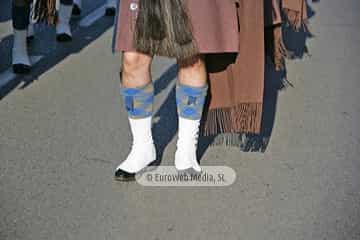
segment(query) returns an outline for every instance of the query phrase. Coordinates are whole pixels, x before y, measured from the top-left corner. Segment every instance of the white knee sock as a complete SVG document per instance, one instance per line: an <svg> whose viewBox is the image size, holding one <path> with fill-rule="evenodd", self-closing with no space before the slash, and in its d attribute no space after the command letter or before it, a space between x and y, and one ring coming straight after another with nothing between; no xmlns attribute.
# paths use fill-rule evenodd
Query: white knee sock
<svg viewBox="0 0 360 240"><path fill-rule="evenodd" d="M198 141L199 132L200 120L193 120L184 118L179 116L179 127L178 134L177 149L175 155L175 165L176 169L180 170L184 170L192 168L200 173L201 168L197 160L196 152Z"/></svg>
<svg viewBox="0 0 360 240"><path fill-rule="evenodd" d="M60 4L60 6L58 14L58 22L56 28L56 33L59 34L66 34L70 36L72 36L70 26L70 20L72 12L73 5L68 5Z"/></svg>
<svg viewBox="0 0 360 240"><path fill-rule="evenodd" d="M152 133L152 117L146 117L148 118L136 119L129 118L129 121L133 138L133 142L131 151L126 160L119 165L116 170L121 169L130 173L136 173L144 168L150 163L156 160L156 150L153 142Z"/></svg>
<svg viewBox="0 0 360 240"><path fill-rule="evenodd" d="M35 35L34 32L34 24L32 23L30 23L27 30L27 37L33 37Z"/></svg>
<svg viewBox="0 0 360 240"><path fill-rule="evenodd" d="M27 34L27 30L18 30L14 29L14 43L12 51L12 64L23 64L28 66L32 66L31 65L27 50L27 44L26 40Z"/></svg>

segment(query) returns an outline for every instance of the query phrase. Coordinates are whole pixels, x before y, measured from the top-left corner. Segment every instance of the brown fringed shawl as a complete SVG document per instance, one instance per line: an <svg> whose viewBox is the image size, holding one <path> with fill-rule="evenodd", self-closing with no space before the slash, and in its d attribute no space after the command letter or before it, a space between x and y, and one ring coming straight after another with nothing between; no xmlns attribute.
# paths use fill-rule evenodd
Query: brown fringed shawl
<svg viewBox="0 0 360 240"><path fill-rule="evenodd" d="M235 145L239 144L239 136L235 136L241 133L260 133L263 107L264 80L265 64L265 51L264 47L266 47L266 53L272 60L276 70L281 70L284 68L285 58L288 54L282 39L282 35L283 19L296 30L300 28L302 24L306 24L307 16L305 0L273 0L255 1L237 0L238 4L238 11L240 30L239 54L237 55L234 63L227 65L226 69L219 69L222 63L229 61L230 56L208 55L207 60L210 86L210 97L208 107L205 113L203 127L203 135L219 135L216 140L217 143L229 145Z"/></svg>

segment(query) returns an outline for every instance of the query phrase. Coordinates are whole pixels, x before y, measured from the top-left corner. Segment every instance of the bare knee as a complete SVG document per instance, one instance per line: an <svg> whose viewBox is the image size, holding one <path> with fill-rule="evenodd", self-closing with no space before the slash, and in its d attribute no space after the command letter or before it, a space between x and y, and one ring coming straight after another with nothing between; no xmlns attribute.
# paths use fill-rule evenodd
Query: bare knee
<svg viewBox="0 0 360 240"><path fill-rule="evenodd" d="M132 74L132 73L136 74L136 73L145 71L149 71L151 63L152 58L149 56L144 54L133 52L127 52L125 53L124 54L122 71L127 74Z"/></svg>
<svg viewBox="0 0 360 240"><path fill-rule="evenodd" d="M186 70L201 71L205 68L205 64L204 61L203 56L194 56L194 57L187 59L182 60L178 60L178 64L180 68L180 70Z"/></svg>
<svg viewBox="0 0 360 240"><path fill-rule="evenodd" d="M122 63L122 74L121 81L125 87L137 87L142 86L146 84L151 81L150 72L150 68L152 60L152 57L141 53L131 52L125 52L123 56Z"/></svg>
<svg viewBox="0 0 360 240"><path fill-rule="evenodd" d="M187 59L186 61L178 61L179 69L179 81L183 84L196 87L202 86L206 83L207 79L207 76L205 63L202 57L198 56L191 59Z"/></svg>

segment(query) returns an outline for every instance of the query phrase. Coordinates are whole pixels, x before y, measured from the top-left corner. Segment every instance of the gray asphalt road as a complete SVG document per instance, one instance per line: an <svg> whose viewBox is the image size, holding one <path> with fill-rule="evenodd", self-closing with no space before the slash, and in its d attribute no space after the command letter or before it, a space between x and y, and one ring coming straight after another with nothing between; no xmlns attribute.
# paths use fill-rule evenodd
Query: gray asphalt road
<svg viewBox="0 0 360 240"><path fill-rule="evenodd" d="M165 187L161 188L145 187L135 183L118 183L113 181L113 169L128 153L131 141L127 118L119 95L118 76L119 56L111 54L112 19L101 18L89 27L78 28L79 21L73 22L75 42L67 44L55 44L54 29L38 28L38 37L31 47L31 55L44 56L36 65L31 75L25 78L15 77L1 89L0 116L0 240L125 239L139 239L160 240L167 239L290 240L360 240L360 133L359 76L360 34L358 30L360 3L356 0L323 0L309 4L312 10L311 27L314 37L306 40L311 57L302 54L302 49L294 51L301 58L288 63L288 77L293 86L280 91L276 75L267 81L265 116L267 122L263 136L248 136L250 148L266 150L252 152L233 148L201 146L203 154L201 165L228 165L236 171L237 181L229 187L189 187L185 188ZM175 99L173 89L176 69L172 60L157 58L153 67L153 76L156 81L156 114L154 133L158 146L163 152L162 165L173 165L176 135ZM2 7L9 4L1 3L0 34L0 75L4 79L10 66L10 50L11 42L9 12ZM102 0L86 5L86 16L101 5ZM295 38L300 42L306 39L299 33L287 35L289 47Z"/></svg>

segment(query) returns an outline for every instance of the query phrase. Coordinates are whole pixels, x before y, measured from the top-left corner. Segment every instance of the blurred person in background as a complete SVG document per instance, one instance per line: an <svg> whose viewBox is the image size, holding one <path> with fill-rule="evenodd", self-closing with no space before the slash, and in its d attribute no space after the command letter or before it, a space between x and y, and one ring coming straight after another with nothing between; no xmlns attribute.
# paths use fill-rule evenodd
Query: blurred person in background
<svg viewBox="0 0 360 240"><path fill-rule="evenodd" d="M28 0L12 0L12 23L14 35L14 39L12 51L12 65L14 73L21 74L29 73L31 69L31 63L27 49L27 42L34 38L34 34L33 25L30 24L30 17L32 6L32 1ZM43 2L47 0L38 0L33 7L35 10L40 11L40 9L50 15L49 12L52 11L52 23L56 24L56 38L59 42L72 41L72 35L70 25L70 21L73 5L73 0L60 0L60 6L56 15L56 2L52 8L46 9L51 4L47 2ZM34 17L40 17L38 15Z"/></svg>

